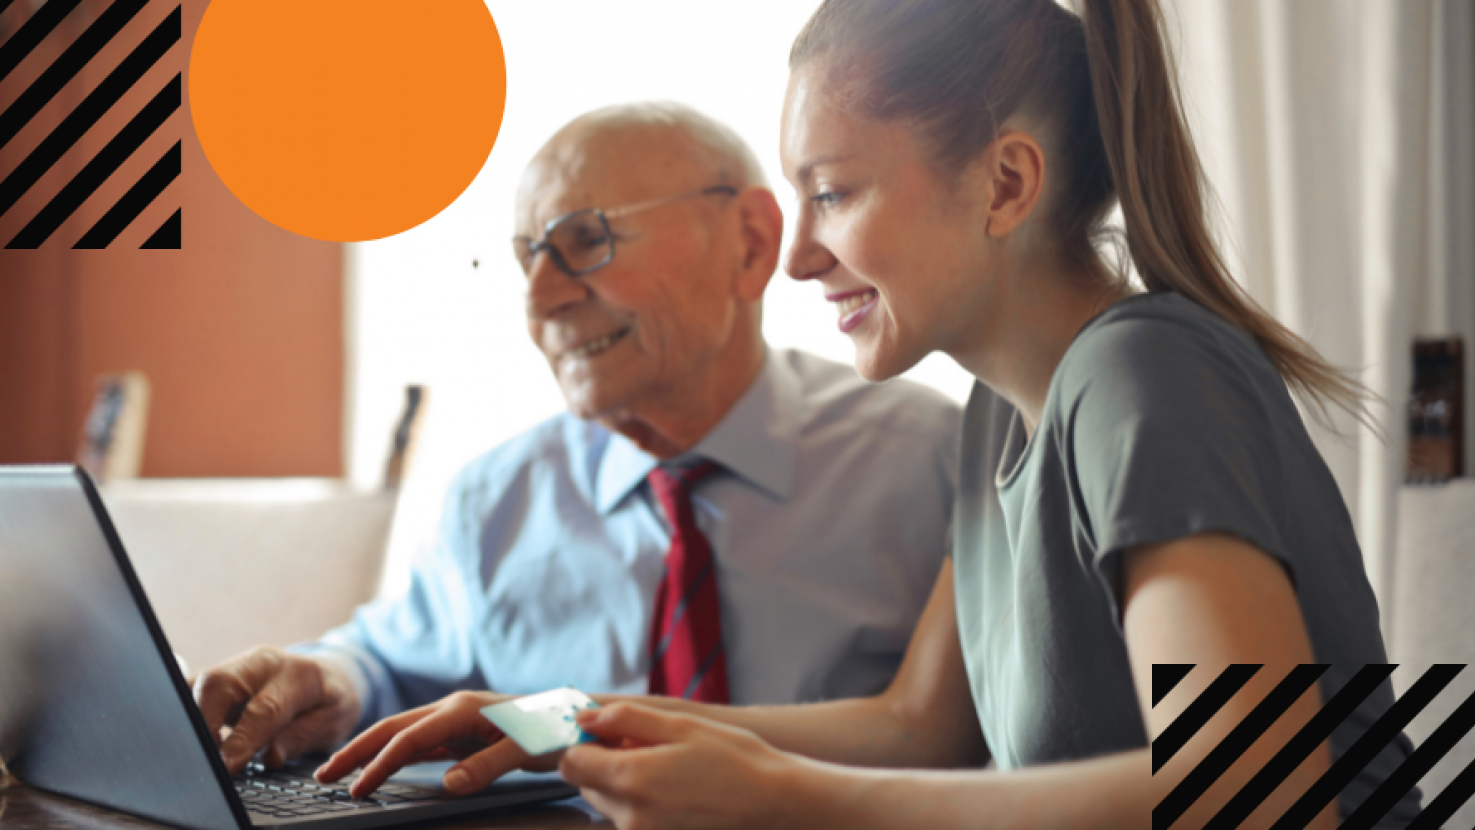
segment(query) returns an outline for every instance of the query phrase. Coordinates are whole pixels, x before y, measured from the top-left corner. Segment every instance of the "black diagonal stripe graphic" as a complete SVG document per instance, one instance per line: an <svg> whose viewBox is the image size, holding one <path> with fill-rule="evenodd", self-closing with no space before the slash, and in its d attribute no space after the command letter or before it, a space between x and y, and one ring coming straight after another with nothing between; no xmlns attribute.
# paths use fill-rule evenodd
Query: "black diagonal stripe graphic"
<svg viewBox="0 0 1475 830"><path fill-rule="evenodd" d="M28 56L41 41L79 4L80 0L51 0L39 8L0 48L0 81L4 80L15 67Z"/></svg>
<svg viewBox="0 0 1475 830"><path fill-rule="evenodd" d="M1203 693L1180 714L1152 743L1152 769L1154 774L1186 744L1261 667L1257 664L1231 664L1210 685Z"/></svg>
<svg viewBox="0 0 1475 830"><path fill-rule="evenodd" d="M1322 708L1219 812L1206 826L1204 830L1228 830L1239 827L1244 821L1343 721L1392 674L1394 665L1366 665L1328 701Z"/></svg>
<svg viewBox="0 0 1475 830"><path fill-rule="evenodd" d="M1326 664L1304 664L1295 667L1228 735L1152 810L1153 829L1170 827L1258 739L1285 713L1328 668Z"/></svg>
<svg viewBox="0 0 1475 830"><path fill-rule="evenodd" d="M79 249L97 249L106 247L181 173L181 142L177 143L163 155L73 247Z"/></svg>
<svg viewBox="0 0 1475 830"><path fill-rule="evenodd" d="M1272 826L1272 830L1286 830L1305 827L1391 741L1461 670L1461 665L1439 664L1433 666L1365 732L1297 802Z"/></svg>
<svg viewBox="0 0 1475 830"><path fill-rule="evenodd" d="M181 104L182 77L178 73L17 235L6 248L37 248L167 119Z"/></svg>
<svg viewBox="0 0 1475 830"><path fill-rule="evenodd" d="M0 0L0 13L4 12L6 8L8 8L12 1L13 0Z"/></svg>
<svg viewBox="0 0 1475 830"><path fill-rule="evenodd" d="M176 210L140 247L140 249L170 249L177 250L182 248L182 208Z"/></svg>
<svg viewBox="0 0 1475 830"><path fill-rule="evenodd" d="M6 145L78 72L147 4L148 0L116 0L97 20L0 115L0 148Z"/></svg>
<svg viewBox="0 0 1475 830"><path fill-rule="evenodd" d="M0 184L0 214L4 214L38 180L159 60L181 36L181 10L177 8L121 62L118 67L63 120Z"/></svg>
<svg viewBox="0 0 1475 830"><path fill-rule="evenodd" d="M1475 760L1471 761L1445 788L1437 797L1427 803L1419 815L1408 825L1407 830L1436 830L1443 827L1456 811L1475 794Z"/></svg>
<svg viewBox="0 0 1475 830"><path fill-rule="evenodd" d="M1152 664L1152 704L1154 708L1187 674L1196 664Z"/></svg>
<svg viewBox="0 0 1475 830"><path fill-rule="evenodd" d="M1475 726L1475 694L1471 694L1370 796L1341 824L1342 830L1369 830L1441 759Z"/></svg>

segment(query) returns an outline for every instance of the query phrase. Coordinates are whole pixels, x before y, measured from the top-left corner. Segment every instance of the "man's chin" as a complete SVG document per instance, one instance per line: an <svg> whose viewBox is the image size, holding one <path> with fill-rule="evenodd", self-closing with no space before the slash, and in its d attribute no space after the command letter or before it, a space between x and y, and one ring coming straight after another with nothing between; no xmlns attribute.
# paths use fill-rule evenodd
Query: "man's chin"
<svg viewBox="0 0 1475 830"><path fill-rule="evenodd" d="M620 413L628 408L626 401L620 396L609 394L607 390L592 389L582 386L571 390L568 386L562 387L568 412L581 420L605 422L616 419Z"/></svg>

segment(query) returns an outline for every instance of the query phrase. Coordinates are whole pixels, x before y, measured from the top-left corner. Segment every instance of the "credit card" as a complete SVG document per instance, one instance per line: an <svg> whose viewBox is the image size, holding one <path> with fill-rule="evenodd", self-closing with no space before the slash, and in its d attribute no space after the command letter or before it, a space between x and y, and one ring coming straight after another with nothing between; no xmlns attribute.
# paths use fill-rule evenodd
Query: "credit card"
<svg viewBox="0 0 1475 830"><path fill-rule="evenodd" d="M575 713L582 709L597 708L598 704L586 695L570 686L524 697L482 708L480 713L531 755L535 756L596 740L576 726Z"/></svg>

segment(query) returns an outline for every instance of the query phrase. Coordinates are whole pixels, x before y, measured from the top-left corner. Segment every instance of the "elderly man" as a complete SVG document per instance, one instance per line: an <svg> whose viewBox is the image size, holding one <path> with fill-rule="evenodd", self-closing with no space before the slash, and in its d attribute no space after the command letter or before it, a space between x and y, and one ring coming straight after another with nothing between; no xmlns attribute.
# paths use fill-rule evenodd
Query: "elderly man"
<svg viewBox="0 0 1475 830"><path fill-rule="evenodd" d="M352 622L290 652L261 648L208 671L197 680L195 694L212 732L234 725L221 750L233 773L262 748L269 766L306 751L330 749L375 720L468 688L522 694L570 684L589 692L653 693L740 704L799 702L877 693L893 676L942 562L955 478L952 468L959 411L936 393L904 381L869 387L848 367L764 345L760 303L779 256L782 216L750 151L731 130L682 106L636 104L579 117L550 140L528 167L517 197L515 252L527 279L527 327L562 388L569 410L470 463L450 489L436 545L416 563L407 594L363 607Z"/></svg>

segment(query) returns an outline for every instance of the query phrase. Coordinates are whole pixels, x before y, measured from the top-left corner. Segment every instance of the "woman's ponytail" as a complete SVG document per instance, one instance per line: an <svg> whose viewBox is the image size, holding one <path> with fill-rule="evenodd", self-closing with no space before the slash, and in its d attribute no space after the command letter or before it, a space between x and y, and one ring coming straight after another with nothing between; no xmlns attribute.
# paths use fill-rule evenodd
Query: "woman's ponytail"
<svg viewBox="0 0 1475 830"><path fill-rule="evenodd" d="M1157 0L1082 0L1087 60L1096 114L1110 175L1124 219L1128 254L1148 291L1174 291L1212 311L1253 335L1290 386L1310 405L1317 420L1326 423L1328 404L1344 409L1366 425L1370 420L1364 405L1366 391L1358 382L1326 362L1312 347L1260 308L1232 278L1213 241L1206 212L1207 184L1184 118L1174 67Z"/></svg>

